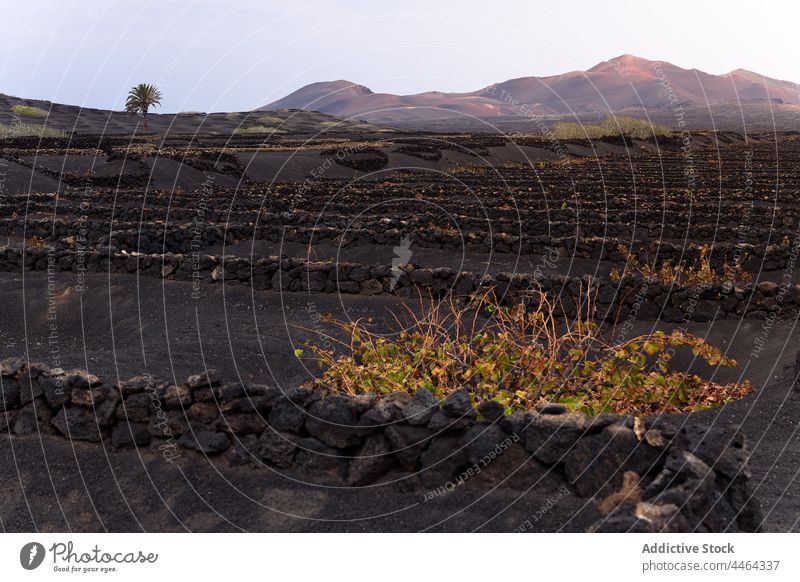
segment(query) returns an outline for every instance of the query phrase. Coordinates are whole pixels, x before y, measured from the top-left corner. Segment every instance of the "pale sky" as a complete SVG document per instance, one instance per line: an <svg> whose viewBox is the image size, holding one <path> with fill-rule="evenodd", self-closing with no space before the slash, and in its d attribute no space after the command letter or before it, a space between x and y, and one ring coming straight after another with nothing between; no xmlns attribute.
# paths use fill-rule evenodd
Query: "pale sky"
<svg viewBox="0 0 800 582"><path fill-rule="evenodd" d="M592 67L595 63L626 53L718 74L742 67L772 77L800 82L796 24L800 19L800 6L793 1L745 2L610 0L555 2L524 1L346 0L226 0L0 0L0 93L100 108L121 108L128 89L138 82L156 83L164 93L163 111L246 111L275 100L310 82L343 79L366 85L375 91L407 94L431 90L472 91L493 83L522 76L555 74Z"/></svg>

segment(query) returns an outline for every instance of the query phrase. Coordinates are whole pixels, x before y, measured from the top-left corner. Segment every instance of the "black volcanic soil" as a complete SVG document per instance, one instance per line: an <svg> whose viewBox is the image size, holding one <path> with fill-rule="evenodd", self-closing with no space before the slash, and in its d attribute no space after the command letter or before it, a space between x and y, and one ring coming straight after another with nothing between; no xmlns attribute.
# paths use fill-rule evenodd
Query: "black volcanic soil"
<svg viewBox="0 0 800 582"><path fill-rule="evenodd" d="M364 135L356 124L308 143L309 134L329 128L324 117L312 118L297 132L273 137L229 135L239 118L209 119L228 134L129 136L132 120L111 115L117 136L76 136L75 140L12 140L2 145L2 242L19 249L31 242L29 230L40 225L47 244L66 245L55 228L75 229L85 211L96 224L92 246L111 233L111 242L136 250L136 233L150 237L150 252L161 252L163 240L195 227L211 241L198 252L241 256L281 254L318 260L335 259L388 266L397 254L394 245L374 242L388 224L422 234L452 226L440 217L456 217L479 238L517 235L585 241L588 233L611 245L645 246L662 238L682 251L703 242L729 251L739 241L756 253L747 265L756 280L796 282L798 272L765 255L768 247L797 236L800 148L793 136L700 134L693 137L694 192L688 192L681 141L569 143L563 160L546 140L521 137L518 143L483 135L424 136L376 131ZM322 474L305 484L272 468L240 468L186 451L176 466L143 449L125 452L51 437L1 437L0 442L0 528L7 530L256 530L261 531L512 530L540 509L546 490L529 494L467 487L428 504L405 483L381 484L360 489L342 488ZM54 347L62 366L86 368L110 384L145 371L177 383L209 366L225 380L252 379L291 388L315 374L294 357L293 348L316 336L313 314L330 313L338 319L374 318L376 329L387 329L399 305L398 297L252 290L246 286L202 285L199 299L192 298L192 284L133 275L89 274L86 292L75 292L76 276L58 272L51 281L41 272L0 272L0 357L21 356L53 366ZM798 337L794 320L769 323L749 313L747 317L689 324L686 329L724 348L743 368L718 372L718 380L750 379L756 391L744 400L697 415L726 427L741 426L751 443L753 480L769 530L799 530L800 500L798 493L800 394L793 386ZM542 264L541 254L464 251L453 241L439 249L415 244L411 263L476 271L530 273ZM547 273L606 277L620 261L586 252L564 255ZM540 523L541 529L582 531L594 518L594 507L568 498ZM316 221L339 234L355 219L373 230L340 248L330 238L309 248L301 242ZM99 134L106 123L103 112L87 112L84 129ZM630 334L672 327L662 322L638 320ZM336 164L337 148L365 148L358 156ZM707 376L714 372L684 356L677 363ZM53 121L75 122L76 111L56 108ZM295 242L276 243L275 233L294 230ZM764 332L769 337L763 351L754 355L754 341ZM251 242L255 219L267 229ZM153 132L162 130L166 119L153 119ZM197 225L199 201L209 204ZM200 188L211 177L213 186L208 194ZM52 298L57 319L47 320ZM751 172L751 192L743 187Z"/></svg>
<svg viewBox="0 0 800 582"><path fill-rule="evenodd" d="M159 454L144 450L103 455L97 446L78 442L74 447L62 439L21 438L0 441L0 461L4 467L4 494L0 499L1 525L4 531L137 531L160 532L185 531L221 532L252 531L265 532L512 531L541 509L542 491L526 494L495 489L488 493L468 487L439 500L425 501L421 493L405 491L403 482L359 488L330 486L299 481L296 477L267 468L239 468L189 453L170 465ZM546 530L583 531L597 516L592 508L577 498L567 498L537 524Z"/></svg>
<svg viewBox="0 0 800 582"><path fill-rule="evenodd" d="M228 467L226 463L188 452L173 466L150 451L114 452L79 442L73 447L64 439L28 437L2 440L0 455L6 489L0 503L3 529L150 531L196 530L209 531L322 531L511 530L538 510L542 492L520 496L519 492L493 490L489 495L477 488L464 488L443 499L424 503L419 493L405 490L403 482L356 489L332 487L323 480L303 484L275 469ZM201 299L191 299L191 284L91 274L84 294L59 292L57 325L63 366L84 367L110 381L144 372L179 380L212 364L225 378L252 378L291 387L309 376L291 353L290 341L300 342L314 335L299 328L311 326L308 307L342 318L375 316L380 326L387 326L396 298L251 291L248 287L205 286ZM774 382L793 363L798 334L791 323L776 323L767 349L756 358L751 356L752 339L762 322L749 320L690 325L689 330L727 348L728 354L739 359L744 373L756 387L754 394L734 404L699 414L723 426L742 426L752 445L751 468L769 531L799 531L800 502L793 488L798 468L800 395L788 381ZM0 281L3 356L27 352L28 358L49 363L46 274L28 273L23 277L3 274ZM539 525L547 530L581 531L590 523L595 511L571 499ZM64 291L75 282L72 275L58 274L57 288ZM652 329L654 322L638 322L636 332Z"/></svg>
<svg viewBox="0 0 800 582"><path fill-rule="evenodd" d="M420 531L513 530L540 508L542 492L487 491L469 487L440 500L425 502L422 493L402 481L359 488L330 483L324 475L314 480L268 468L229 467L226 462L187 452L174 464L166 463L156 451L113 452L85 443L72 444L61 438L26 437L0 440L0 464L7 487L0 499L1 526L7 531L63 531L71 529L83 531ZM157 376L182 378L212 362L224 378L248 377L294 387L308 376L291 353L288 339L299 341L312 336L294 327L309 327L308 304L341 317L388 316L395 298L347 298L343 304L336 295L309 296L299 293L250 292L246 287L208 287L198 301L190 298L192 284L142 279L93 275L83 296L72 292L59 300L57 321L63 365L86 367L104 379L125 378L145 370ZM28 342L30 359L48 362L47 277L26 273L23 294L21 277L0 276L0 293L5 299L0 310L3 354L20 352ZM592 506L576 498L565 501L540 524L544 529L581 531L597 517ZM75 283L73 276L58 275L58 290ZM262 353L255 331L261 336Z"/></svg>

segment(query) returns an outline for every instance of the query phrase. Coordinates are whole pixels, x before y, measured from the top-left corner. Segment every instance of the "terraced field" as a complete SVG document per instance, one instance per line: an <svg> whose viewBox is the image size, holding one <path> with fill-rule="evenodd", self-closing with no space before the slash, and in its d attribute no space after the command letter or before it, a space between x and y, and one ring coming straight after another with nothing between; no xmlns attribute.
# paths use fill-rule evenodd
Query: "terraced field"
<svg viewBox="0 0 800 582"><path fill-rule="evenodd" d="M642 265L699 264L701 253L713 270L737 264L741 274L718 290L711 279L702 291L702 312L679 313L686 290L675 280L662 290L649 285L647 306L653 316L705 321L732 316L767 317L771 310L795 312L797 274L793 268L798 212L796 179L786 170L797 164L797 143L789 136L779 143L701 137L701 145L686 153L674 140L660 144L601 144L606 156L565 154L585 146L576 142L560 149L562 158L546 159L553 144L528 141L499 142L494 138L395 138L391 141L318 143L281 142L268 146L245 142L192 145L143 143L121 147L105 139L92 157L69 146L20 157L12 147L4 150L7 163L26 164L33 179L44 174L60 188L60 193L21 193L5 198L0 234L8 238L6 268L16 270L27 238L42 243L27 250L36 269L37 254L54 253L65 267L73 263L78 238L82 240L89 270L140 271L169 279L195 279L276 290L411 295L421 289L441 293L454 287L464 294L490 284L515 294L534 283L565 288L572 279L600 290L599 303L622 317L628 315L622 297L642 283L634 277L613 278L634 256ZM321 168L282 182L281 168L272 168L270 181L257 180L260 154L278 153L297 171L299 155ZM190 269L191 256L202 257L203 269ZM474 157L472 165L454 161L455 154ZM515 150L530 161L526 164L508 159ZM406 163L411 154L419 163Z"/></svg>
<svg viewBox="0 0 800 582"><path fill-rule="evenodd" d="M740 369L718 372L687 357L679 365L726 381L748 378L755 393L738 402L697 414L723 426L742 426L751 443L755 489L768 529L798 529L800 502L792 491L798 459L798 394L792 389L797 335L794 326L800 306L800 272L795 267L800 241L800 143L794 135L752 136L703 133L654 141L558 142L533 136L429 135L378 131L365 134L253 137L204 135L158 139L86 136L71 140L15 140L0 145L5 174L0 221L0 277L3 356L18 355L53 363L52 323L56 321L58 363L116 380L147 371L178 382L210 362L222 377L262 380L291 389L319 372L293 357L294 348L317 338L327 313L342 319L374 318L376 329L388 329L402 302L492 289L503 301L544 290L564 317L573 317L586 296L593 297L593 315L614 338L657 329L686 329L710 340L740 362ZM504 493L470 517L459 516L460 501L434 511L409 509L405 523L376 522L375 528L421 529L455 519L454 529L483 526L518 501ZM698 284L645 277L631 269L633 257L642 265L706 265L713 273ZM229 518L245 529L307 529L300 518L283 517L279 525L229 508ZM543 528L579 529L592 519L564 506ZM332 500L316 514L356 519ZM374 516L390 510L382 499L368 498ZM513 530L514 518L486 527Z"/></svg>

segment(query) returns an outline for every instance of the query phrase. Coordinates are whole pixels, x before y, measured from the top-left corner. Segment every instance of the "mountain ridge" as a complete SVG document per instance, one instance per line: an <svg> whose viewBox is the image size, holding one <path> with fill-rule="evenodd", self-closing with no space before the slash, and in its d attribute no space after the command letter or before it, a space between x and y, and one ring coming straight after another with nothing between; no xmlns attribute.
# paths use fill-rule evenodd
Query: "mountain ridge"
<svg viewBox="0 0 800 582"><path fill-rule="evenodd" d="M771 78L752 71L737 69L723 75L715 75L696 69L686 69L665 61L653 61L627 53L599 63L584 71L576 70L554 75L520 77L492 84L475 91L463 93L432 91L408 95L375 92L366 86L346 80L316 82L305 86L276 101L257 109L264 110L285 108L315 110L337 116L384 123L466 116L476 118L539 114L552 115L591 113L611 113L631 107L648 109L686 103L709 105L713 103L735 101L772 100L777 103L800 105L800 84Z"/></svg>

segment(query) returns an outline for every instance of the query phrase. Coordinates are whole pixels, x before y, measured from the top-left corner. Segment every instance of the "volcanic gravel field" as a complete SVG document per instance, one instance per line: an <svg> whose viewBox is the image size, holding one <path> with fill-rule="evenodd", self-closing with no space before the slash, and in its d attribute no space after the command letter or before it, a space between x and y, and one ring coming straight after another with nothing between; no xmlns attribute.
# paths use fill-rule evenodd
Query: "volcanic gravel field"
<svg viewBox="0 0 800 582"><path fill-rule="evenodd" d="M587 277L614 288L611 272L625 265L620 247L652 262L691 260L708 244L712 266L739 256L752 279L727 295L703 295L689 313L680 301L666 307L608 298L603 322L610 334L629 321L629 335L681 327L710 341L739 362L739 369L717 371L684 356L676 364L721 381L750 380L755 390L744 399L706 411L674 416L680 423L697 418L724 428L740 427L749 442L752 492L760 507L765 531L799 531L800 393L795 388L800 270L794 268L800 222L800 140L792 134L746 136L735 132L693 134L688 145L682 138L556 142L537 136L515 138L466 134L421 134L354 125L336 129L325 116L284 112L288 130L269 136L229 135L231 118L171 130L167 136L131 136L123 118L84 117L83 135L71 139L7 140L0 145L0 163L4 173L0 220L0 359L18 356L52 366L85 369L112 384L144 372L180 385L186 377L212 367L226 382L253 381L291 390L320 371L295 357L294 349L318 338L321 313L345 320L374 318L374 329L389 332L403 302L414 302L418 290L438 297L487 276L513 290L514 277L538 277L553 285ZM231 464L228 457L188 452L177 463L166 463L152 446L116 451L108 444L71 441L45 431L0 436L0 528L7 531L417 531L511 531L535 514L557 485L546 480L535 490L486 482L471 484L433 502L422 501L419 486L391 473L372 484L355 488L328 474ZM599 516L592 502L569 495L535 525L541 531L583 531ZM48 270L48 253L55 253L57 267Z"/></svg>

